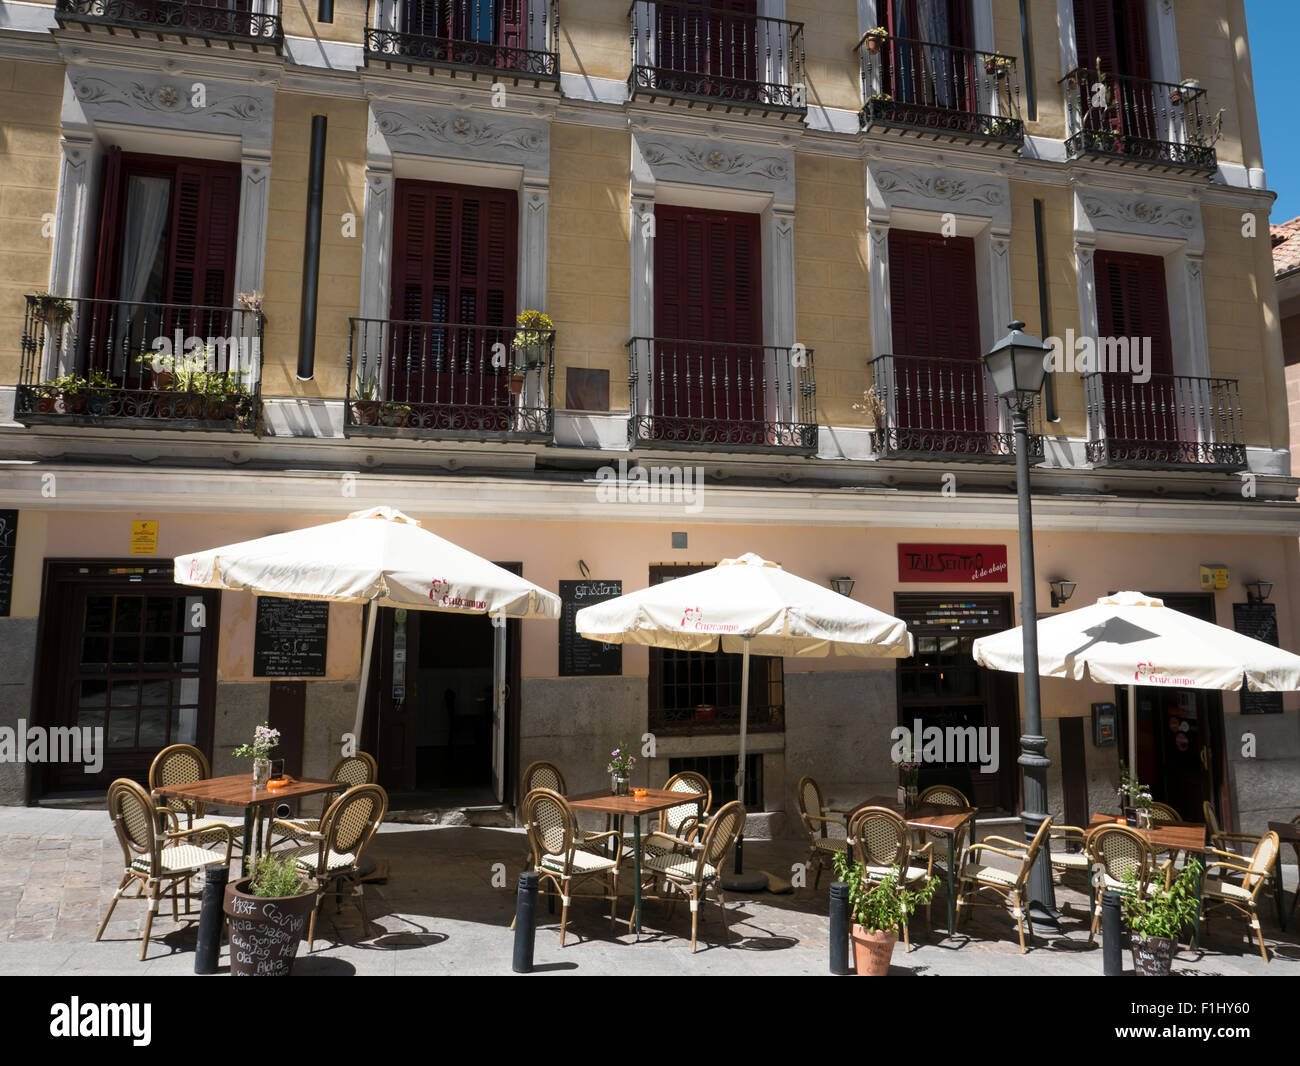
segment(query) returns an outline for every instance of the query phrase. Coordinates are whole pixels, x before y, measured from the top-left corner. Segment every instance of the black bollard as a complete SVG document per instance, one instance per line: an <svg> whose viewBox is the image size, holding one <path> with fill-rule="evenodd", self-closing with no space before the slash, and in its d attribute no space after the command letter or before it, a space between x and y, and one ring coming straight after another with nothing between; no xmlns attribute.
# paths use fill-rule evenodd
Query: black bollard
<svg viewBox="0 0 1300 1066"><path fill-rule="evenodd" d="M195 974L212 974L217 972L223 918L223 898L229 875L229 868L225 866L209 866L205 872L194 970Z"/></svg>
<svg viewBox="0 0 1300 1066"><path fill-rule="evenodd" d="M520 873L516 902L516 915L514 935L513 971L517 973L530 973L533 965L535 924L535 909L540 875L534 872Z"/></svg>
<svg viewBox="0 0 1300 1066"><path fill-rule="evenodd" d="M744 874L743 865L743 858L744 838L742 832L737 838L734 847L734 860L733 873L738 876Z"/></svg>
<svg viewBox="0 0 1300 1066"><path fill-rule="evenodd" d="M1102 905L1103 968L1105 976L1121 976L1123 971L1121 933L1121 902L1119 894L1108 891L1103 894Z"/></svg>
<svg viewBox="0 0 1300 1066"><path fill-rule="evenodd" d="M848 951L849 931L848 927L849 909L849 885L843 882L835 881L830 884L829 931L830 948L829 955L830 973L837 975L846 975L850 973L848 961Z"/></svg>

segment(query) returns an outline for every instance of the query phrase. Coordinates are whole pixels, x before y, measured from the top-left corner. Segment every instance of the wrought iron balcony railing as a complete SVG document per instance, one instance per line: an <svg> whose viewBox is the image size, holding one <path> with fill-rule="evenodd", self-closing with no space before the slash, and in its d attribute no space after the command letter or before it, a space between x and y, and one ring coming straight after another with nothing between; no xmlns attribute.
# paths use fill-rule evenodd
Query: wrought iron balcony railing
<svg viewBox="0 0 1300 1066"><path fill-rule="evenodd" d="M557 0L367 0L365 48L368 61L395 66L444 68L454 73L464 71L475 77L483 74L536 84L559 81Z"/></svg>
<svg viewBox="0 0 1300 1066"><path fill-rule="evenodd" d="M260 393L264 316L256 309L62 298L43 295L27 295L18 386L15 399L15 419L25 424L112 424L161 429L218 429L256 431L260 428Z"/></svg>
<svg viewBox="0 0 1300 1066"><path fill-rule="evenodd" d="M248 44L255 52L265 47L279 54L283 41L280 0L57 0L55 15L60 25L78 24L88 31L95 25L106 26L111 34L118 27L137 37L150 33L160 39L167 36L227 41L232 48L237 43Z"/></svg>
<svg viewBox="0 0 1300 1066"><path fill-rule="evenodd" d="M676 0L634 0L628 12L632 57L629 85L632 98L679 100L748 113L806 114L803 24Z"/></svg>
<svg viewBox="0 0 1300 1066"><path fill-rule="evenodd" d="M1014 460L1015 442L1008 420L1004 423L1001 404L981 361L886 354L872 360L873 384L878 405L874 414L876 455L891 458L988 461ZM1041 460L1044 454L1041 401L1036 401L1029 411L1029 448L1031 460Z"/></svg>
<svg viewBox="0 0 1300 1066"><path fill-rule="evenodd" d="M922 132L939 137L1011 145L1023 143L1024 125L1021 115L1019 75L1014 57L899 37L865 34L858 45L863 107L860 118L862 128Z"/></svg>
<svg viewBox="0 0 1300 1066"><path fill-rule="evenodd" d="M1085 455L1095 465L1173 469L1197 468L1231 471L1247 466L1245 443L1241 439L1243 416L1237 380L1153 373L1146 383L1138 383L1128 374L1096 372L1085 376L1085 393L1089 432Z"/></svg>
<svg viewBox="0 0 1300 1066"><path fill-rule="evenodd" d="M1096 156L1128 164L1191 171L1214 171L1218 165L1215 144L1219 136L1221 115L1209 116L1205 90L1190 84L1180 85L1106 73L1081 66L1063 78L1068 123L1066 147L1067 157Z"/></svg>
<svg viewBox="0 0 1300 1066"><path fill-rule="evenodd" d="M630 444L703 449L810 452L816 451L818 436L816 417L813 351L801 348L639 337L629 340Z"/></svg>
<svg viewBox="0 0 1300 1066"><path fill-rule="evenodd" d="M347 434L480 438L547 441L553 436L554 330L522 330L514 326L490 326L381 319L352 318L350 332L346 426Z"/></svg>

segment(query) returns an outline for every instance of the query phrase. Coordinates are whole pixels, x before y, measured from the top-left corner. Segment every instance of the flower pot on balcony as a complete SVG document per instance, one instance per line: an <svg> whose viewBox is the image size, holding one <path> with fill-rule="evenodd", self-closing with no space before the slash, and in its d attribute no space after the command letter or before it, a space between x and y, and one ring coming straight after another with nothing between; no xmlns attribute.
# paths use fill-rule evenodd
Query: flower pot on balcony
<svg viewBox="0 0 1300 1066"><path fill-rule="evenodd" d="M880 931L873 931L855 923L852 925L851 938L853 944L856 974L860 976L887 976L897 938L896 930Z"/></svg>
<svg viewBox="0 0 1300 1066"><path fill-rule="evenodd" d="M510 376L509 384L510 394L513 396L519 396L522 392L525 378L525 374L517 373Z"/></svg>
<svg viewBox="0 0 1300 1066"><path fill-rule="evenodd" d="M378 422L380 404L376 401L359 400L354 402L352 406L354 422L359 425L372 426Z"/></svg>
<svg viewBox="0 0 1300 1066"><path fill-rule="evenodd" d="M878 54L880 50L882 38L878 36L867 36L866 43L868 52L872 54Z"/></svg>

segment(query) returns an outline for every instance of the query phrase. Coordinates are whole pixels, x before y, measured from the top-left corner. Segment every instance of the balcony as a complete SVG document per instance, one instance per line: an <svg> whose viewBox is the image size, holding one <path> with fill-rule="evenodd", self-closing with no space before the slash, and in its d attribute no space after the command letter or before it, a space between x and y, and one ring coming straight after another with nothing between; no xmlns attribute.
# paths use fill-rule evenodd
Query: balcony
<svg viewBox="0 0 1300 1066"><path fill-rule="evenodd" d="M283 42L279 0L91 0L57 0L55 16L60 26L79 25L88 33L99 27L116 37L121 30L135 38L153 37L160 41L168 37L178 38L185 44L193 37L211 48L213 42L224 42L231 51L242 45L256 52L266 50L280 54Z"/></svg>
<svg viewBox="0 0 1300 1066"><path fill-rule="evenodd" d="M554 330L519 330L515 327L351 318L345 433L350 436L385 436L532 441L550 441L553 433Z"/></svg>
<svg viewBox="0 0 1300 1066"><path fill-rule="evenodd" d="M1085 376L1085 393L1089 432L1085 455L1093 465L1136 468L1236 471L1247 466L1245 443L1240 438L1243 418L1237 380L1153 373L1147 383L1136 383L1129 374L1093 373Z"/></svg>
<svg viewBox="0 0 1300 1066"><path fill-rule="evenodd" d="M628 85L632 99L664 100L746 114L777 115L781 118L806 114L803 24L789 21L672 0L635 0L628 12L633 63Z"/></svg>
<svg viewBox="0 0 1300 1066"><path fill-rule="evenodd" d="M1187 84L1179 85L1105 73L1094 69L1076 68L1063 79L1068 127L1067 158L1096 158L1115 164L1189 172L1214 172L1217 167L1216 143L1220 132L1221 114L1210 118L1203 89Z"/></svg>
<svg viewBox="0 0 1300 1066"><path fill-rule="evenodd" d="M876 401L874 443L879 458L998 462L1015 460L1014 432L1003 428L1001 406L981 361L886 354L871 360ZM1042 409L1040 399L1029 410L1029 459L1042 460L1044 453L1042 434Z"/></svg>
<svg viewBox="0 0 1300 1066"><path fill-rule="evenodd" d="M627 342L630 366L629 389L632 416L629 426L629 445L706 450L811 453L817 449L813 352L808 349L639 337Z"/></svg>
<svg viewBox="0 0 1300 1066"><path fill-rule="evenodd" d="M27 296L14 419L26 425L85 425L164 429L194 429L260 432L260 390L264 317L259 310L182 305L60 298L40 294Z"/></svg>
<svg viewBox="0 0 1300 1066"><path fill-rule="evenodd" d="M365 48L367 63L383 63L386 69L404 67L411 72L416 66L449 71L453 77L464 73L474 80L481 76L509 80L516 84L531 82L535 88L546 82L559 87L557 0L368 0Z"/></svg>
<svg viewBox="0 0 1300 1066"><path fill-rule="evenodd" d="M926 136L938 139L1019 147L1024 138L1017 65L1014 57L922 41L867 33L857 45L863 105L859 120L862 129Z"/></svg>

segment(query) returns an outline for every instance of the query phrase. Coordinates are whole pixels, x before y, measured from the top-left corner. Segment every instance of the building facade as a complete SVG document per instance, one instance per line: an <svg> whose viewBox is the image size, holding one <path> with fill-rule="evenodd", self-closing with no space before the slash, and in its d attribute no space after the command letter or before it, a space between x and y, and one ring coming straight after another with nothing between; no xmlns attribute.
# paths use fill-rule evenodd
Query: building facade
<svg viewBox="0 0 1300 1066"><path fill-rule="evenodd" d="M1062 344L1030 424L1040 605L1055 578L1076 583L1069 608L1133 587L1225 625L1272 627L1283 647L1296 646L1297 510L1265 181L1242 0L740 0L709 6L657 0L317 0L63 0L5 4L0 16L0 490L12 573L1 639L0 720L105 729L103 772L36 763L0 764L0 798L15 804L99 789L173 740L198 743L222 773L258 721L280 726L290 769L325 774L352 719L362 656L359 608L276 613L245 593L201 593L171 583L171 556L389 505L572 601L636 589L751 550L811 579L852 578L852 596L909 620L918 652L902 663L768 659L755 664L747 798L753 830L796 831L795 781L809 773L845 801L893 787L889 732L900 723L986 727L996 738L996 770L954 760L925 768L922 784L949 779L990 814L1018 810L1019 683L973 666L971 640L1019 622L1013 439L979 359L1015 319ZM734 657L587 646L550 621L508 625L505 709L494 715L491 623L428 612L382 613L363 745L379 757L382 781L409 806L512 804L526 763L555 760L576 788L599 785L609 748L653 736L648 780L699 765L723 792L736 766L739 672ZM1227 823L1252 828L1296 803L1300 703L1141 689L1138 775L1189 817L1208 799ZM1122 694L1102 685L1044 680L1052 813L1069 821L1112 804L1124 729L1107 728ZM1248 603L1245 583L1274 582L1267 605Z"/></svg>

